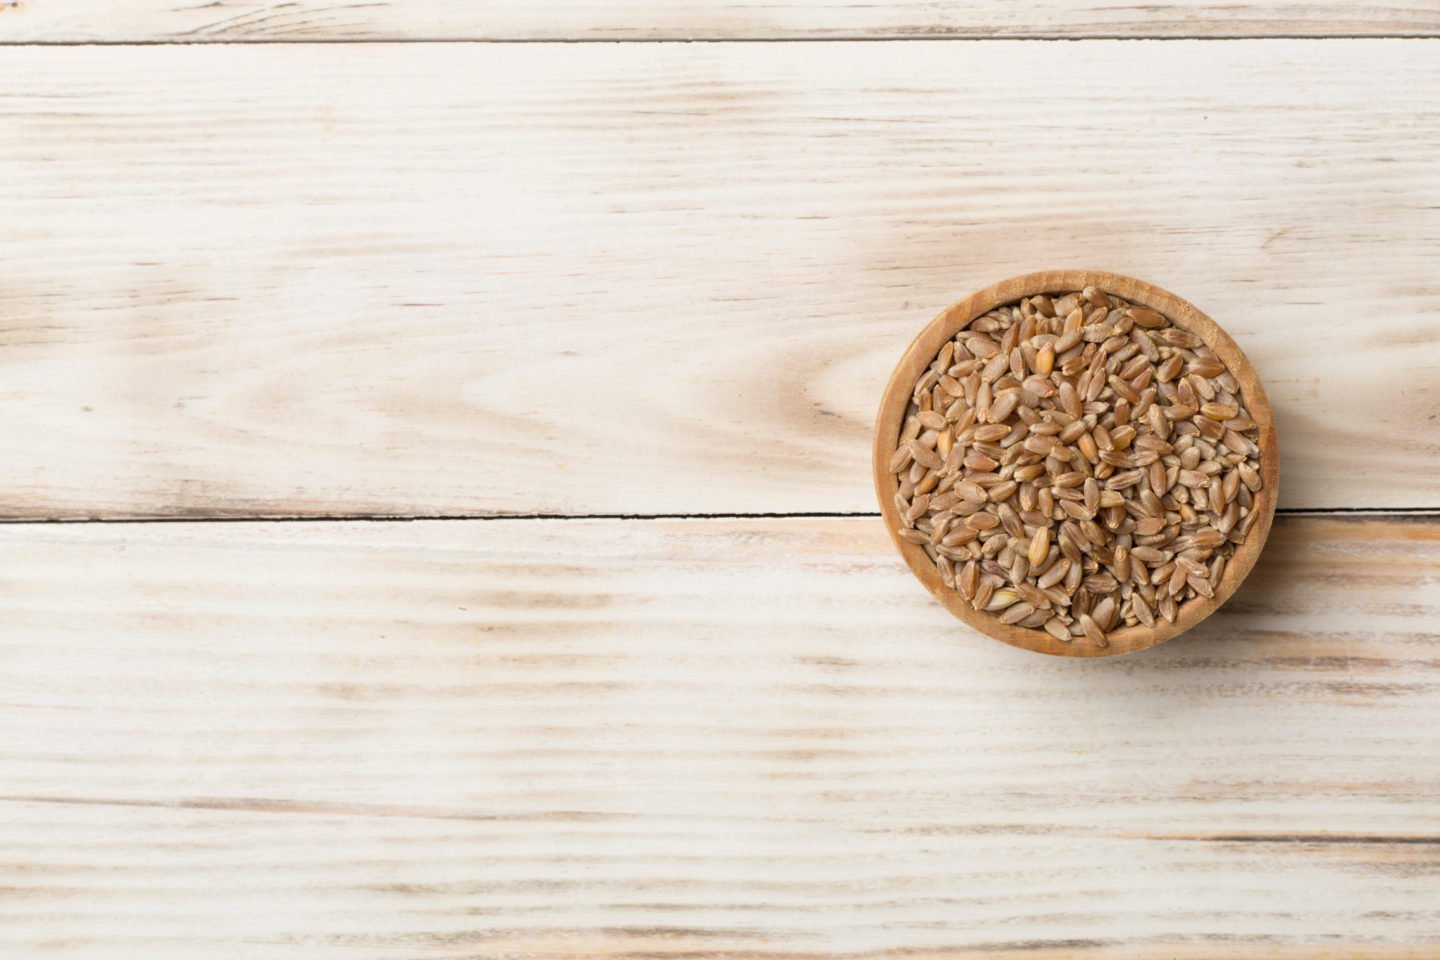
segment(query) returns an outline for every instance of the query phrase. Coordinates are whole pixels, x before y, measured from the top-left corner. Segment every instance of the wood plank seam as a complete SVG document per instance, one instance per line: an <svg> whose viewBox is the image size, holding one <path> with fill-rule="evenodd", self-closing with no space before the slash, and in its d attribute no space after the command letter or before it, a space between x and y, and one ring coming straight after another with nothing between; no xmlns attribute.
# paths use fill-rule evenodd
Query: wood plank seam
<svg viewBox="0 0 1440 960"><path fill-rule="evenodd" d="M805 519L881 519L879 512L811 512L642 513L530 514L457 514L425 515L341 514L322 516L298 514L291 515L211 516L204 515L156 517L0 519L0 528L45 525L108 525L277 523L378 523L512 521L635 521ZM1440 507L1394 508L1279 508L1276 516L1309 517L1335 517L1418 519L1440 518Z"/></svg>
<svg viewBox="0 0 1440 960"><path fill-rule="evenodd" d="M898 35L894 34L865 35L718 37L625 37L613 39L575 36L520 38L371 37L363 38L256 38L124 40L0 40L0 47L86 48L91 47L286 46L501 45L733 45L789 43L990 43L995 42L1060 43L1095 41L1214 42L1255 41L1440 40L1435 33L1412 32L1377 34L1349 32L1318 34L1257 32L1242 34L1207 35L1201 34L1126 34L1122 33L953 35L941 34Z"/></svg>

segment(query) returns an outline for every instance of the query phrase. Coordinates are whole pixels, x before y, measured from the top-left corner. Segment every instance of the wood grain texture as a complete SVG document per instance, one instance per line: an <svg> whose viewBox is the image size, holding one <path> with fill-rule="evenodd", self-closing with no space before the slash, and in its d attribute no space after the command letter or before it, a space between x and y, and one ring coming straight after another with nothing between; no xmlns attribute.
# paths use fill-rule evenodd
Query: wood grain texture
<svg viewBox="0 0 1440 960"><path fill-rule="evenodd" d="M977 287L1035 267L1105 266L1170 288L1213 316L1247 351L1269 390L1287 460L1281 507L1439 507L1433 467L1440 454L1440 152L1440 59L1427 41L1093 42L1077 44L435 45L11 48L0 61L0 376L7 426L0 438L0 512L9 517L872 511L867 443L884 380L913 335L944 306Z"/></svg>
<svg viewBox="0 0 1440 960"><path fill-rule="evenodd" d="M929 37L1170 37L1440 35L1440 7L1425 1L1374 3L1251 0L1235 3L1191 3L1177 0L1122 6L1093 0L1047 0L1026 4L993 3L980 0L893 0L881 3L853 3L836 0L603 0L485 0L409 0L403 3L362 0L292 0L286 3L239 0L185 4L167 0L5 0L0 3L0 41L34 42L408 40L906 38Z"/></svg>
<svg viewBox="0 0 1440 960"><path fill-rule="evenodd" d="M0 741L0 954L25 958L621 957L1425 957L1440 941L1440 523L1281 518L1262 562L1230 605L1183 638L1119 661L1066 661L1019 651L967 631L914 584L875 518L818 520L32 525L0 527Z"/></svg>

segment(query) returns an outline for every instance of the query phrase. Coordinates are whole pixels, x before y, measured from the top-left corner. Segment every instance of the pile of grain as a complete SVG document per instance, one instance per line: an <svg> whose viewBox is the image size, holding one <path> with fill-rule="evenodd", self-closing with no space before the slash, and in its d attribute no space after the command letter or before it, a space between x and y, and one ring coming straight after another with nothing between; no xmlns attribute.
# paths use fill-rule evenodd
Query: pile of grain
<svg viewBox="0 0 1440 960"><path fill-rule="evenodd" d="M1031 297L980 316L945 344L917 384L890 470L897 475L901 538L924 547L943 581L976 609L991 612L1003 623L1044 630L1059 640L1107 645L1106 633L1122 626L1175 620L1182 605L1196 596L1211 597L1229 559L1258 516L1252 496L1261 489L1256 423L1248 416L1234 377L1199 337L1158 313L1089 287L1083 291Z"/></svg>

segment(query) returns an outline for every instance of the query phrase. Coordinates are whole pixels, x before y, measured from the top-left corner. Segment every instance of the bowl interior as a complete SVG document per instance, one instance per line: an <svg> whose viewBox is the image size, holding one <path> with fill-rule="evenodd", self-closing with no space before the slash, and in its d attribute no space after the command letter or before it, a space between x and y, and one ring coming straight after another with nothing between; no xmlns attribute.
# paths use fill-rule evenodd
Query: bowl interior
<svg viewBox="0 0 1440 960"><path fill-rule="evenodd" d="M1235 591L1253 567L1270 532L1278 490L1278 448L1271 409L1255 370L1236 343L1210 318L1188 302L1163 289L1131 277L1095 270L1056 270L1031 273L1005 280L971 294L942 312L920 332L901 359L884 391L877 419L872 457L873 473L882 516L891 537L915 576L951 613L988 636L1025 649L1060 656L1112 656L1148 648L1191 628L1220 607ZM945 343L968 322L1001 305L1038 294L1077 291L1092 285L1103 291L1157 311L1197 335L1218 355L1237 381L1251 418L1257 422L1262 490L1255 495L1253 509L1260 513L1246 538L1235 550L1211 598L1197 597L1183 604L1174 623L1158 620L1154 628L1138 625L1109 632L1107 647L1057 640L1044 631L1002 624L992 614L972 609L957 592L945 586L935 567L921 547L898 538L900 520L894 501L900 483L887 467L897 445L915 383Z"/></svg>

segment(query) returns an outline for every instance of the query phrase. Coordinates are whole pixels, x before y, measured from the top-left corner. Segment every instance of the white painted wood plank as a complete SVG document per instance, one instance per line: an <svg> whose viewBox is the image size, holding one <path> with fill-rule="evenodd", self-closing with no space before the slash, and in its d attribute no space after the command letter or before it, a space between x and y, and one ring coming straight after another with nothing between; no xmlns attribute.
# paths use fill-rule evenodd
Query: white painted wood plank
<svg viewBox="0 0 1440 960"><path fill-rule="evenodd" d="M0 377L7 416L0 442L0 487L6 516L873 511L867 461L870 424L885 377L915 331L960 294L1007 275L1050 266L1097 266L1140 276L1188 296L1230 330L1260 370L1277 410L1284 458L1283 507L1436 506L1440 397L1440 58L1422 41L1095 42L1076 44L371 45L9 49L0 62Z"/></svg>
<svg viewBox="0 0 1440 960"><path fill-rule="evenodd" d="M1193 634L1124 660L1075 662L1020 652L971 633L931 602L905 571L876 520L41 525L0 527L0 744L0 951L7 957L93 958L566 957L820 957L1421 957L1436 949L1440 912L1440 524L1284 518L1245 590Z"/></svg>
<svg viewBox="0 0 1440 960"><path fill-rule="evenodd" d="M827 0L524 0L413 0L397 3L370 0L266 2L235 0L179 5L169 0L6 0L0 3L0 41L50 42L350 40L605 39L719 39L1112 36L1297 36L1432 35L1440 33L1440 7L1432 2L1359 3L1340 1L1243 0L1237 3L1196 3L1168 0L1128 6L1092 0L1042 0L1024 5L976 0L902 0L860 4Z"/></svg>

